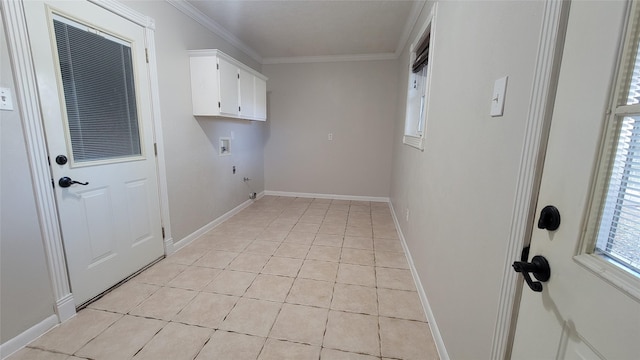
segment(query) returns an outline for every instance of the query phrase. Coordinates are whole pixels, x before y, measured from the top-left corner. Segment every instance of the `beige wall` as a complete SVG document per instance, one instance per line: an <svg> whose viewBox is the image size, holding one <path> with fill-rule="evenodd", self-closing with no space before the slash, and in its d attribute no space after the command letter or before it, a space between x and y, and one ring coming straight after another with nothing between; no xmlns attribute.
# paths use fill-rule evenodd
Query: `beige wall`
<svg viewBox="0 0 640 360"><path fill-rule="evenodd" d="M10 88L14 98L14 111L0 111L0 298L0 343L4 343L54 314L53 294L46 262L43 242L38 220L31 176L22 126L22 119L18 110L18 101L13 80L13 73L9 58L4 27L0 17L0 86Z"/></svg>
<svg viewBox="0 0 640 360"><path fill-rule="evenodd" d="M402 144L406 90L402 90L395 126L391 200L449 355L453 359L489 359L497 313L501 282L515 196L516 184L522 149L543 7L543 2L445 2L439 3L432 61L433 67L431 107L428 111L426 144L424 153ZM509 75L504 116L493 118L488 116L494 80ZM404 51L398 69L403 85L407 78L408 49ZM411 39L422 26L429 10L425 9ZM409 212L409 221L404 220L407 208Z"/></svg>
<svg viewBox="0 0 640 360"><path fill-rule="evenodd" d="M359 61L349 62L263 65L263 72L268 76L269 112L269 131L265 151L265 186L267 190L308 193L388 197L390 183L393 119L396 112L397 72L397 61ZM333 133L333 141L328 140L328 133Z"/></svg>
<svg viewBox="0 0 640 360"><path fill-rule="evenodd" d="M174 241L180 240L247 200L250 192L260 192L264 190L263 156L265 123L242 120L218 119L203 117L196 118L192 115L188 50L217 48L260 72L260 65L164 1L125 1L131 8L155 19L156 27L155 41L157 50L157 60L167 173L171 222ZM232 131L234 136L231 145L231 155L219 157L217 145L220 137L230 137ZM243 176L252 179L249 183L242 182ZM237 173L232 175L232 168L235 164Z"/></svg>

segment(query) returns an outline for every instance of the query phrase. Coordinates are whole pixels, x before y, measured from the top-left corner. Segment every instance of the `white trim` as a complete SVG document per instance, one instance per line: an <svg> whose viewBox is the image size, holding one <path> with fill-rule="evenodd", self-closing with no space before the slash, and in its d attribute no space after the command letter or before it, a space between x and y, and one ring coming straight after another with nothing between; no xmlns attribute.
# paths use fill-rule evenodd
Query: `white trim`
<svg viewBox="0 0 640 360"><path fill-rule="evenodd" d="M510 234L507 243L496 322L492 342L491 359L498 360L509 358L515 330L519 302L523 281L513 270L511 264L519 259L523 246L530 241L530 233L534 222L536 205L548 134L555 96L570 3L562 0L549 0L545 3L531 95L529 103L524 142L521 156L515 200L511 218Z"/></svg>
<svg viewBox="0 0 640 360"><path fill-rule="evenodd" d="M60 299L56 300L56 305L57 313L60 323L64 322L68 320L76 315L76 305L72 294L68 294L68 295Z"/></svg>
<svg viewBox="0 0 640 360"><path fill-rule="evenodd" d="M357 196L343 195L329 194L307 193L292 192L276 191L265 190L263 195L274 196L292 197L311 198L328 199L343 200L360 201L379 202L383 202L388 203L390 198L386 197Z"/></svg>
<svg viewBox="0 0 640 360"><path fill-rule="evenodd" d="M422 136L418 137L410 135L405 134L403 137L403 144L408 145L417 149L421 151L424 151L424 137Z"/></svg>
<svg viewBox="0 0 640 360"><path fill-rule="evenodd" d="M48 163L48 158L37 86L24 11L21 1L2 0L3 14L10 56L16 82L16 90L22 122L36 201L36 205L52 287L54 298L56 302L56 312L60 322L69 317L69 309L59 307L70 299L73 301L67 274L66 263L54 193L51 184L51 175Z"/></svg>
<svg viewBox="0 0 640 360"><path fill-rule="evenodd" d="M248 207L256 201L263 197L265 193L261 191L257 196L255 200L248 200L242 203L233 209L200 228L184 238L174 244L174 252L175 252L188 245L195 240L207 232L213 229L224 222Z"/></svg>
<svg viewBox="0 0 640 360"><path fill-rule="evenodd" d="M404 49L407 45L409 41L411 34L420 15L424 9L428 1L416 1L414 3L399 42L395 52L395 57L398 58L400 57Z"/></svg>
<svg viewBox="0 0 640 360"><path fill-rule="evenodd" d="M148 66L148 76L150 84L153 118L154 140L157 146L156 167L158 182L162 228L164 228L164 245L165 255L168 256L174 252L170 216L167 175L165 159L164 140L162 125L157 64L156 58L155 35L155 31L151 28L147 28L145 33L149 59Z"/></svg>
<svg viewBox="0 0 640 360"><path fill-rule="evenodd" d="M604 255L588 254L583 254L573 257L574 261L581 265L605 281L609 283L636 300L640 300L640 281L636 274L632 274L629 270L625 270L624 265L609 263Z"/></svg>
<svg viewBox="0 0 640 360"><path fill-rule="evenodd" d="M58 325L58 319L56 315L51 315L35 325L13 338L0 345L0 358L5 359L20 350L33 341Z"/></svg>
<svg viewBox="0 0 640 360"><path fill-rule="evenodd" d="M216 34L247 55L259 63L262 63L263 59L258 53L218 23L213 20L197 9L194 6L183 0L165 0L170 4L183 13L212 32Z"/></svg>
<svg viewBox="0 0 640 360"><path fill-rule="evenodd" d="M427 319L439 356L441 360L449 360L449 356L446 349L444 342L438 327L432 310L428 301L427 296L419 276L400 226L396 213L391 202L389 202L389 205L394 223L396 227L402 246L406 256L413 279Z"/></svg>
<svg viewBox="0 0 640 360"><path fill-rule="evenodd" d="M114 0L88 0L88 1L120 16L150 30L155 30L155 21L151 18L134 10L122 3Z"/></svg>
<svg viewBox="0 0 640 360"><path fill-rule="evenodd" d="M288 57L278 57L264 58L261 64L279 64L302 63L312 63L335 62L364 61L375 61L394 60L398 58L397 53L380 53L376 54L363 54L343 55L321 56L310 56Z"/></svg>

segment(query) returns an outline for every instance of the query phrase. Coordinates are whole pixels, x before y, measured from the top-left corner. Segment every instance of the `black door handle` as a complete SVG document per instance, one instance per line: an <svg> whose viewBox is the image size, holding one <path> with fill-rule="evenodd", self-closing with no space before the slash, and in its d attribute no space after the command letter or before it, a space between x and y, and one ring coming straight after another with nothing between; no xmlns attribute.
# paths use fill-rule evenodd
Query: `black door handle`
<svg viewBox="0 0 640 360"><path fill-rule="evenodd" d="M72 178L67 177L63 177L59 179L58 183L60 187L65 188L69 187L73 184L86 185L90 184L87 182L81 182L70 179Z"/></svg>
<svg viewBox="0 0 640 360"><path fill-rule="evenodd" d="M523 276L528 286L535 292L541 292L543 288L542 283L548 281L550 277L550 269L549 264L545 257L537 255L533 257L531 262L526 262L526 259L514 262L512 266L516 272L522 273ZM532 273L538 281L533 281L528 273Z"/></svg>

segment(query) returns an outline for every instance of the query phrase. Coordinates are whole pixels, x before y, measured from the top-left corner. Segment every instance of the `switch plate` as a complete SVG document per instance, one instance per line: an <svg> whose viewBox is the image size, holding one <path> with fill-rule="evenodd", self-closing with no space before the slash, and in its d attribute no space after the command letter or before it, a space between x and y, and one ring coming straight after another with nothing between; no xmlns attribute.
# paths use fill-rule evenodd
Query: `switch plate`
<svg viewBox="0 0 640 360"><path fill-rule="evenodd" d="M506 91L508 76L495 80L494 87L491 102L491 108L490 115L493 117L503 116L504 106L504 102L506 94Z"/></svg>
<svg viewBox="0 0 640 360"><path fill-rule="evenodd" d="M328 133L328 138L327 136L328 141L332 141L333 139L333 133Z"/></svg>
<svg viewBox="0 0 640 360"><path fill-rule="evenodd" d="M0 110L13 110L13 104L11 90L8 88L0 88Z"/></svg>

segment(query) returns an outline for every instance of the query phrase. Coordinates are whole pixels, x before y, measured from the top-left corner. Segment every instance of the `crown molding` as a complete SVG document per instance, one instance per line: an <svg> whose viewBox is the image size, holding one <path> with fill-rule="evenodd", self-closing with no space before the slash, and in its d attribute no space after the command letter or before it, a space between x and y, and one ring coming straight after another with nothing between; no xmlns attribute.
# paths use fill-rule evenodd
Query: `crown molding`
<svg viewBox="0 0 640 360"><path fill-rule="evenodd" d="M420 15L424 9L428 1L415 1L410 13L410 16L405 24L405 26L397 47L395 53L396 58L400 57L404 49L407 45L409 41L412 32L415 26Z"/></svg>
<svg viewBox="0 0 640 360"><path fill-rule="evenodd" d="M378 54L365 54L343 55L317 56L282 57L263 58L262 64L275 64L298 63L309 63L332 62L362 61L394 60L399 57L394 53L380 53Z"/></svg>
<svg viewBox="0 0 640 360"><path fill-rule="evenodd" d="M151 30L155 30L155 23L154 19L138 12L134 10L129 7L124 3L120 1L112 0L88 0L91 2L109 11L116 13L121 16L139 25Z"/></svg>
<svg viewBox="0 0 640 360"><path fill-rule="evenodd" d="M212 32L216 34L247 55L259 63L263 63L262 57L254 50L235 36L229 31L184 0L165 0L170 4L183 13Z"/></svg>

